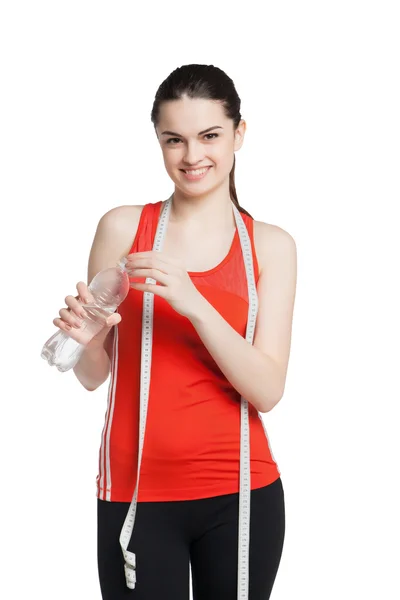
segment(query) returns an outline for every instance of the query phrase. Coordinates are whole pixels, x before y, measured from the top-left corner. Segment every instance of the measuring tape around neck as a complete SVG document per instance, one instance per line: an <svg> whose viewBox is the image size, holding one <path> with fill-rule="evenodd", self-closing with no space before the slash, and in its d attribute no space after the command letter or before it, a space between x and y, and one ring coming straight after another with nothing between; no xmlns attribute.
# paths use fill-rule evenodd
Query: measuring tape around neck
<svg viewBox="0 0 400 600"><path fill-rule="evenodd" d="M141 371L140 390L139 445L136 485L131 503L121 531L119 539L125 562L125 570L126 584L129 589L134 589L137 581L136 572L136 554L127 549L132 535L136 514L140 472L148 406L152 355L154 300L154 294L150 292L144 292L142 322ZM238 547L238 600L248 600L248 585L250 526L250 439L248 415L248 402L242 395L241 400L240 459L239 520ZM249 302L248 318L245 338L251 345L253 342L258 307L258 299L254 274L253 260L251 244L247 229L239 210L232 201L233 211L239 235L246 272ZM173 194L163 206L159 219L152 251L161 251L162 249L171 209ZM153 278L147 277L146 283L157 283Z"/></svg>

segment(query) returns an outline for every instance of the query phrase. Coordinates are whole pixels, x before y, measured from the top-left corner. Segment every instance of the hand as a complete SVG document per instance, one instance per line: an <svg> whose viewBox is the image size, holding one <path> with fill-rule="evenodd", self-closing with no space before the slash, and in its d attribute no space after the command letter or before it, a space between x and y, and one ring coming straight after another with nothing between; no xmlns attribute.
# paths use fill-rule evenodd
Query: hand
<svg viewBox="0 0 400 600"><path fill-rule="evenodd" d="M130 279L151 277L162 285L147 283L137 283L131 282L131 287L139 291L150 292L163 298L180 314L189 318L196 313L197 309L205 299L192 282L188 273L184 267L183 260L171 257L162 252L152 251L146 252L139 252L128 255L126 266Z"/></svg>
<svg viewBox="0 0 400 600"><path fill-rule="evenodd" d="M61 308L59 312L60 318L53 319L53 324L65 332L71 337L80 343L88 345L88 332L81 331L81 325L87 314L84 308L85 304L90 304L94 302L94 298L91 293L88 287L84 282L80 281L76 286L79 293L77 296L68 295L65 299L68 308ZM105 320L103 328L94 336L89 341L92 347L96 344L102 344L107 334L113 326L121 321L121 315L114 313Z"/></svg>

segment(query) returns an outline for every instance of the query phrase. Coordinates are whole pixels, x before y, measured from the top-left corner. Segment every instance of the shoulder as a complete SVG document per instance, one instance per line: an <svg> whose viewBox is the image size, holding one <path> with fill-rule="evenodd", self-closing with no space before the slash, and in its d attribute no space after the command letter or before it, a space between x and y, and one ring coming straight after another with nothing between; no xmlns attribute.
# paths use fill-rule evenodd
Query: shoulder
<svg viewBox="0 0 400 600"><path fill-rule="evenodd" d="M106 212L100 219L98 226L98 230L102 231L105 235L112 236L117 235L121 240L125 240L126 244L131 243L132 237L135 237L144 205L123 205L114 207Z"/></svg>
<svg viewBox="0 0 400 600"><path fill-rule="evenodd" d="M254 236L254 241L259 262L260 275L263 268L264 268L272 262L289 260L293 261L296 257L297 251L295 240L289 232L276 225L254 220L253 224Z"/></svg>
<svg viewBox="0 0 400 600"><path fill-rule="evenodd" d="M97 225L89 256L88 273L88 281L91 281L95 274L101 270L113 265L124 256L128 254L131 248L137 232L141 213L143 206L139 205L124 205L112 208L102 215Z"/></svg>
<svg viewBox="0 0 400 600"><path fill-rule="evenodd" d="M118 226L126 224L131 224L131 220L139 220L144 205L123 205L114 207L109 210L101 217L100 221L109 225L110 226Z"/></svg>

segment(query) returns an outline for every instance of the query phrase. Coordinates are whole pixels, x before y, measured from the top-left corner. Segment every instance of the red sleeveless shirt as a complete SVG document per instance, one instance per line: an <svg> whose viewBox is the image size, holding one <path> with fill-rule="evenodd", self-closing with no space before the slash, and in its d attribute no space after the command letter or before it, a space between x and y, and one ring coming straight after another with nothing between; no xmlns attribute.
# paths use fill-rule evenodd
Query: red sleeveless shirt
<svg viewBox="0 0 400 600"><path fill-rule="evenodd" d="M146 426L139 482L138 501L162 501L198 499L239 492L240 456L240 395L223 374L203 343L189 319L177 313L164 299L154 294L154 310L151 376ZM117 309L123 319L115 328L107 406L99 453L99 471L96 479L97 497L104 500L131 502L136 483L139 433L140 367L142 324L143 292L130 288L127 297ZM245 338L248 313L248 289L239 235L237 228L229 253L219 265L205 272L188 272L194 285L236 331ZM271 451L267 433L260 413L249 402L251 489L260 488L273 482L281 475ZM143 206L136 235L129 253L152 251L162 204L160 200ZM256 284L259 276L253 233L253 218L241 213L251 241ZM134 278L139 282L145 282L145 278Z"/></svg>

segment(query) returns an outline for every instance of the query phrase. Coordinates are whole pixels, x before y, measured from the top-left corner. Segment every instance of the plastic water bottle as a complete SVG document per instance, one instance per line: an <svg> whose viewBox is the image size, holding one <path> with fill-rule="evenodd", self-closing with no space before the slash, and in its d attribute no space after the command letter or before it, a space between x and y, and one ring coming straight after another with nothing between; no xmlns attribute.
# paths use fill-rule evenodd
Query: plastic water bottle
<svg viewBox="0 0 400 600"><path fill-rule="evenodd" d="M49 362L50 367L55 365L59 371L65 372L74 367L81 357L87 345L98 332L104 327L106 319L112 314L126 297L130 288L129 276L125 268L127 260L125 256L115 267L105 269L96 274L88 287L94 299L94 303L82 305L87 313L79 329L72 328L68 333L61 329L49 338L42 348L41 357ZM74 335L78 335L81 341L74 339Z"/></svg>

